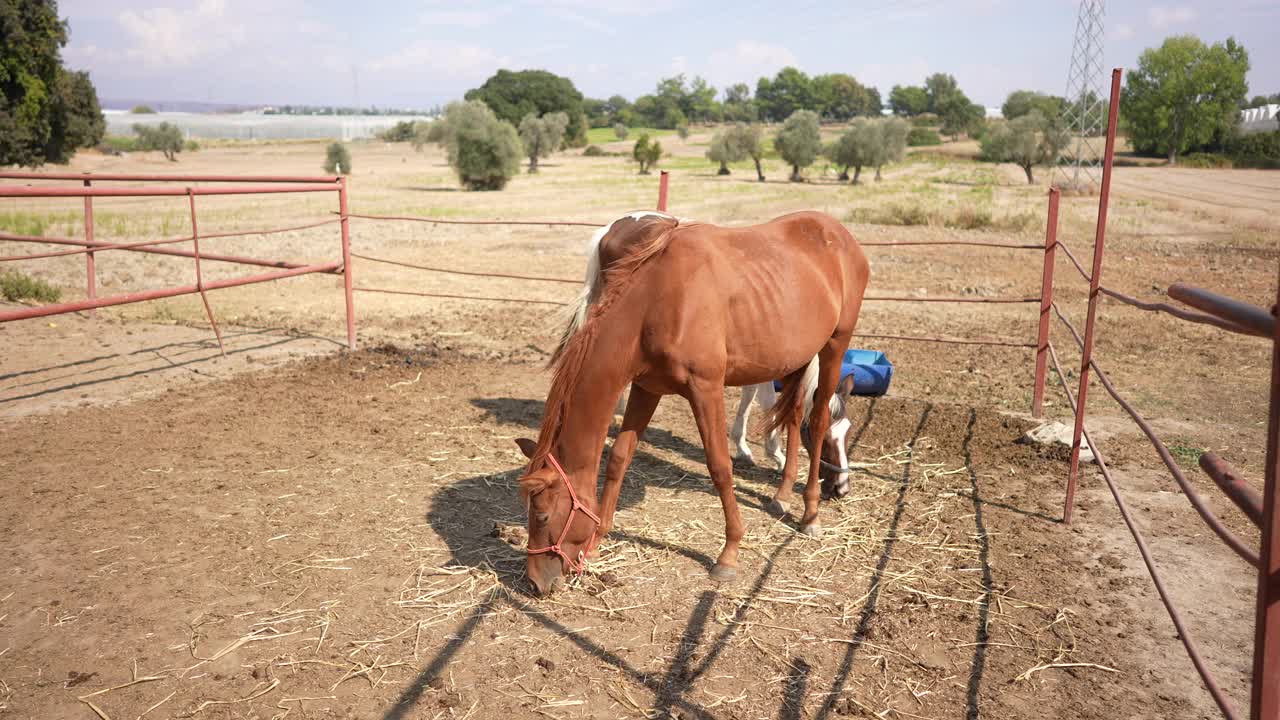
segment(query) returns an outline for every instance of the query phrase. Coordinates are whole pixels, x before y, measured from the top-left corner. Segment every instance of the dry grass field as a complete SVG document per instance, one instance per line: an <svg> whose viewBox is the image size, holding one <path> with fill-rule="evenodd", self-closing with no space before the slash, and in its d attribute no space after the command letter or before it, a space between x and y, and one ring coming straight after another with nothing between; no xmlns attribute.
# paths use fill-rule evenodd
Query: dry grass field
<svg viewBox="0 0 1280 720"><path fill-rule="evenodd" d="M515 438L537 432L555 307L357 293L360 352L344 353L340 278L310 276L209 294L231 351L220 359L196 296L0 326L0 541L11 559L0 573L0 717L743 718L1215 718L1108 495L1088 466L1073 526L1060 524L1065 456L1014 442L1030 426L1030 351L865 339L856 344L885 351L897 367L889 396L855 402L854 492L822 508L826 536L814 541L759 509L778 478L772 467L735 466L748 531L738 583L718 587L706 573L723 531L690 412L676 397L664 401L625 485L616 529L591 573L549 600L523 591ZM703 156L709 135L663 138L674 214L722 224L748 224L802 208L832 213L865 242L928 240L1043 242L1046 180L1028 187L1019 168L974 162L960 143L917 153L852 187L817 165L799 185L773 160L760 184L745 163L723 178ZM1280 246L1280 174L1124 165L1116 169L1103 284L1149 300L1179 280L1261 304L1274 302ZM1260 484L1269 354L1267 344L1105 303L1100 314L1098 357L1120 388L1152 419L1221 517L1252 542L1252 529L1197 476L1195 456L1212 448ZM558 154L499 193L460 192L439 151L364 142L353 145L352 212L457 219L606 221L655 204L658 183L624 158ZM1246 703L1254 576L1197 519L1147 443L1099 389L1090 420L1204 652L1237 705ZM363 255L475 271L580 277L588 228L453 226L352 220L353 250ZM870 248L875 295L1019 297L1039 294L1040 252L927 245ZM1034 339L1035 306L868 302L859 329L866 333ZM150 155L76 157L76 171L319 174L321 143L214 146L171 163ZM356 259L358 286L564 302L576 287L428 273ZM199 198L202 232L294 225L332 217L335 196ZM98 239L132 240L188 233L185 199L97 201ZM336 260L340 248L336 225L301 232L208 241L205 251L293 260ZM192 282L190 260L107 252L97 257L102 294ZM80 235L79 201L0 201L0 229L29 234ZM1064 197L1060 236L1087 263L1097 198ZM64 258L17 263L76 297L83 294L83 261ZM1056 298L1081 323L1087 286L1060 256ZM1063 362L1079 366L1067 334L1054 327ZM1051 389L1047 415L1066 419L1065 398ZM206 278L252 272L207 262ZM45 246L6 244L5 255Z"/></svg>

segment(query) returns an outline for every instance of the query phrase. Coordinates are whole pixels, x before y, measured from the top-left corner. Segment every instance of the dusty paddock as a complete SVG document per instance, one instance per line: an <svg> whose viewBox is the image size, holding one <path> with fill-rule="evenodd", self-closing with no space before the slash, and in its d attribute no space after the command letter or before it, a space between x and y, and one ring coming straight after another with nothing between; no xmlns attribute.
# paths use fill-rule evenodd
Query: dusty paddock
<svg viewBox="0 0 1280 720"><path fill-rule="evenodd" d="M828 537L813 543L757 509L776 474L738 465L739 491L751 531L743 579L717 588L705 576L723 527L687 409L666 400L627 485L618 530L595 574L554 601L533 601L520 589L520 551L504 541L523 517L511 487L520 462L510 439L534 432L545 390L546 308L358 295L362 340L380 351L334 355L342 297L333 278L306 278L210 295L234 338L229 359L217 359L197 299L137 305L112 313L1 326L0 541L13 558L0 581L0 708L16 717L94 717L82 695L112 718L157 717L775 717L1214 717L1108 498L1087 472L1076 526L1058 524L1064 463L1012 442L1028 424L1029 359L1023 351L878 342L899 367L891 397L859 405L858 478L853 498L824 508ZM673 208L684 215L734 224L807 206L837 214L864 240L960 239L1039 242L1044 187L1025 187L1015 170L922 155L888 170L885 182L852 188L821 179L803 186L714 177L696 136L673 157ZM1123 168L1118 172L1107 283L1151 299L1171 280L1185 280L1263 303L1275 288L1277 179L1266 173ZM1257 481L1266 368L1261 344L1104 305L1100 350L1115 378L1186 456L1216 448ZM1245 698L1253 579L1202 527L1134 432L1099 395L1094 423L1199 640L1237 705ZM460 217L594 217L652 204L654 179L637 178L621 159L563 156L498 195L454 192L438 156L359 146L356 211ZM577 276L585 232L440 228L357 224L357 249L430 265ZM942 248L874 250L877 293L990 296L1035 294L1041 268L1034 254ZM1035 312L1024 306L868 305L862 330L1029 338ZM302 144L209 150L184 159L179 171L309 172L322 150ZM364 264L362 278L408 289L565 299L573 290L411 274ZM331 207L280 200L208 205L210 230L302 223ZM100 256L105 288L112 292L189 281L190 264L136 255ZM182 233L182 213L155 202L101 209L100 237L134 239ZM916 203L945 219L970 206L991 210L998 226L979 230L881 225L880 209ZM336 235L301 234L228 241L223 252L331 259ZM1063 238L1084 249L1093 198L1067 198ZM84 266L65 259L21 264L75 294ZM175 169L152 158L81 158L76 163L99 171ZM1063 259L1058 296L1078 320L1084 292ZM49 233L78 234L74 212L49 207ZM0 225L32 210L12 204L0 208ZM1224 501L1213 506L1251 539ZM1062 417L1063 399L1051 394L1050 415Z"/></svg>

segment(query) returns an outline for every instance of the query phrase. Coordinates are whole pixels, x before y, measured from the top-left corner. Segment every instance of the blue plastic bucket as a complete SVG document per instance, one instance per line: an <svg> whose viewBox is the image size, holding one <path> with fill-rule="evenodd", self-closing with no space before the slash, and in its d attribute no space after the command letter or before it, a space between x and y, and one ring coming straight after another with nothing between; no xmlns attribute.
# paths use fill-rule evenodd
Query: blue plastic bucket
<svg viewBox="0 0 1280 720"><path fill-rule="evenodd" d="M848 349L842 359L841 380L852 374L854 381L853 394L861 396L880 396L886 393L890 385L893 372L893 365L881 351L857 349ZM774 381L775 391L782 391L781 381Z"/></svg>

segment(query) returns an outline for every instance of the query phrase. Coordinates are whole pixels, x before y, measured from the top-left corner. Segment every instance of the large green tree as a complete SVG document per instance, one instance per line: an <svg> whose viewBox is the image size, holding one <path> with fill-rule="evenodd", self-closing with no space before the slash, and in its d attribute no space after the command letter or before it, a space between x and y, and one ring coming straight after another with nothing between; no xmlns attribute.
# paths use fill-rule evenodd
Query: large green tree
<svg viewBox="0 0 1280 720"><path fill-rule="evenodd" d="M583 111L583 96L569 79L544 70L532 70L512 71L503 69L499 71L478 88L472 89L465 94L465 100L478 100L484 102L498 118L516 126L531 112L539 116L554 112L564 112L570 120L565 132L569 144L574 146L586 143L586 123Z"/></svg>
<svg viewBox="0 0 1280 720"><path fill-rule="evenodd" d="M101 138L101 116L96 95L86 74L67 72L62 65L60 50L67 41L67 25L59 16L55 0L0 0L0 165L38 166L46 162L66 162L78 147L95 143Z"/></svg>
<svg viewBox="0 0 1280 720"><path fill-rule="evenodd" d="M1140 153L1166 156L1171 164L1176 164L1178 155L1216 140L1223 141L1229 137L1238 120L1238 109L1247 96L1246 76L1250 65L1247 51L1232 38L1209 46L1193 35L1168 37L1159 48L1148 48L1141 55L1136 68L1128 72L1120 109L1123 114L1133 146Z"/></svg>
<svg viewBox="0 0 1280 720"><path fill-rule="evenodd" d="M910 117L924 113L929 110L929 94L925 88L917 86L905 86L895 85L891 90L889 98L890 107L895 114Z"/></svg>
<svg viewBox="0 0 1280 720"><path fill-rule="evenodd" d="M856 116L878 116L881 110L879 93L875 89L864 86L853 77L842 72L815 76L812 81L811 90L814 101L814 107L810 108L818 112L822 117L840 121L845 121Z"/></svg>
<svg viewBox="0 0 1280 720"><path fill-rule="evenodd" d="M822 151L819 121L816 111L801 109L792 113L776 136L774 144L781 157L792 167L791 181L798 182L803 180L801 173L802 169L812 164Z"/></svg>
<svg viewBox="0 0 1280 720"><path fill-rule="evenodd" d="M1029 90L1015 90L1009 94L1001 107L1002 116L1007 120L1012 120L1027 114L1034 110L1038 111L1048 119L1054 119L1062 117L1067 102L1062 98Z"/></svg>
<svg viewBox="0 0 1280 720"><path fill-rule="evenodd" d="M769 121L781 121L788 118L798 110L811 109L816 107L811 78L796 68L788 66L780 70L772 80L762 77L757 82L756 101L761 117Z"/></svg>

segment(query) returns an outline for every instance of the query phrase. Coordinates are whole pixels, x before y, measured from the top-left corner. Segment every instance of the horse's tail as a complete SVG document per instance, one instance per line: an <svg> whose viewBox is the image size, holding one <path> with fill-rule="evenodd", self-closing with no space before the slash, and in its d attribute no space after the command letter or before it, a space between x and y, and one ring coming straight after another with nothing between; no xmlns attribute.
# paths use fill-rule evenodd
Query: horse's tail
<svg viewBox="0 0 1280 720"><path fill-rule="evenodd" d="M789 418L790 411L795 407L797 400L801 401L801 421L806 422L815 404L820 365L819 358L816 354L801 373L795 373L783 382L783 388L777 400L766 416L765 429L766 434L781 427ZM846 417L846 405L841 393L838 389L831 397L828 403L828 408L832 423Z"/></svg>
<svg viewBox="0 0 1280 720"><path fill-rule="evenodd" d="M603 277L599 253L599 247L604 237L612 227L612 222L596 231L590 238L587 248L587 267L584 284L577 298L567 306L565 310L557 315L557 323L561 328L560 337L548 363L548 367L555 365L563 353L570 340L581 328L585 322L589 308L599 298Z"/></svg>
<svg viewBox="0 0 1280 720"><path fill-rule="evenodd" d="M803 398L804 413L802 417L807 416L812 407L814 394L818 380L819 358L815 355L803 371L793 373L784 380L782 390L773 406L766 415L764 430L766 434L779 428L790 420L798 402Z"/></svg>

